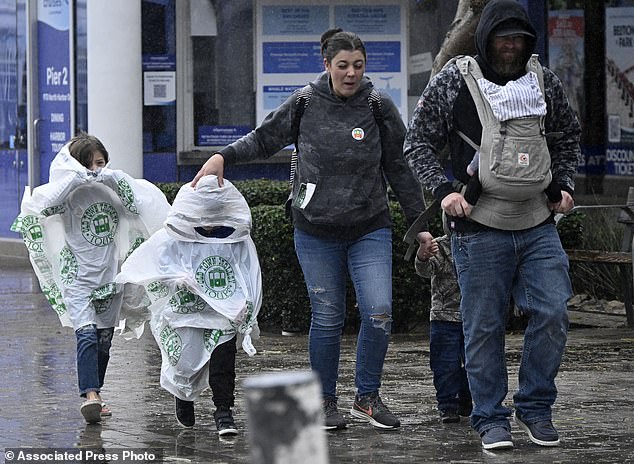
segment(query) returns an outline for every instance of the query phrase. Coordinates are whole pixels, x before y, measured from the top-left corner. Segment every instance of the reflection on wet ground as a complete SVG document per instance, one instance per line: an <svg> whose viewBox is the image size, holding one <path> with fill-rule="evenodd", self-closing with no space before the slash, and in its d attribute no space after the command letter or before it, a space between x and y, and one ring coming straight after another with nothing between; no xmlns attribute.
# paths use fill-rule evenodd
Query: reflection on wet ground
<svg viewBox="0 0 634 464"><path fill-rule="evenodd" d="M29 269L0 269L0 299L2 311L0 335L3 345L0 368L0 446L5 447L66 447L92 449L161 449L167 462L244 463L250 462L244 397L240 386L237 391L236 422L242 433L234 438L219 438L213 424L211 395L207 392L196 404L196 425L191 431L178 427L173 414L173 397L159 386L160 354L148 330L140 341L115 338L103 395L114 414L99 425L85 425L80 415L76 383L74 335L70 329L60 327L56 317L41 295ZM443 426L438 422L430 371L427 333L394 336L386 362L382 393L385 402L401 417L403 427L394 431L379 431L362 422L354 422L345 430L327 435L331 463L446 463L496 462L513 463L611 463L634 462L634 330L625 328L610 329L571 329L566 355L558 378L559 398L554 411L554 421L562 437L562 446L558 448L541 448L531 443L522 431L513 425L515 450L495 453L483 451L477 436L465 422ZM307 342L305 336L287 337L265 333L256 343L259 352L253 359L238 353L238 386L246 377L257 373L307 368ZM343 346L339 389L340 405L347 415L353 399L354 359L354 338L346 337ZM508 338L509 390L516 388L521 334L510 334Z"/></svg>

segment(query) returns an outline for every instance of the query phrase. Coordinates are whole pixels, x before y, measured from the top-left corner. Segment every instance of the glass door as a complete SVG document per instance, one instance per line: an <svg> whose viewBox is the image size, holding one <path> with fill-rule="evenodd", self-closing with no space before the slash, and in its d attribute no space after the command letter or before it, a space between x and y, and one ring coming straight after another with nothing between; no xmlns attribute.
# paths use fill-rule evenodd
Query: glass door
<svg viewBox="0 0 634 464"><path fill-rule="evenodd" d="M27 106L26 33L26 0L1 1L0 16L0 91L2 98L0 98L0 238L16 238L20 236L8 230L18 213L23 190L27 182Z"/></svg>

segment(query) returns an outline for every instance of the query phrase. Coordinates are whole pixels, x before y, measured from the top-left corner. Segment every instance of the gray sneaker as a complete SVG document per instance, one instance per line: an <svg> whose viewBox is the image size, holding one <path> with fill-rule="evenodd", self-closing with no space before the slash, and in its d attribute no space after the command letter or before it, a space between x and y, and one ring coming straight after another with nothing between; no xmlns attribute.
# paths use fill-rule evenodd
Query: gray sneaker
<svg viewBox="0 0 634 464"><path fill-rule="evenodd" d="M531 441L541 446L550 447L558 446L560 442L557 430L554 427L551 420L543 420L533 423L525 423L516 411L514 418L517 425L526 432L527 432Z"/></svg>
<svg viewBox="0 0 634 464"><path fill-rule="evenodd" d="M347 427L347 422L343 416L339 411L337 405L337 401L331 398L327 398L323 400L323 409L325 421L324 420L323 430L334 430L343 429Z"/></svg>
<svg viewBox="0 0 634 464"><path fill-rule="evenodd" d="M482 447L487 450L498 449L513 449L513 443L511 433L506 427L500 426L496 426L481 433Z"/></svg>
<svg viewBox="0 0 634 464"><path fill-rule="evenodd" d="M366 420L376 427L383 429L391 429L400 427L400 421L388 408L382 401L377 391L369 394L360 396L356 395L354 404L350 412L352 416L361 419Z"/></svg>

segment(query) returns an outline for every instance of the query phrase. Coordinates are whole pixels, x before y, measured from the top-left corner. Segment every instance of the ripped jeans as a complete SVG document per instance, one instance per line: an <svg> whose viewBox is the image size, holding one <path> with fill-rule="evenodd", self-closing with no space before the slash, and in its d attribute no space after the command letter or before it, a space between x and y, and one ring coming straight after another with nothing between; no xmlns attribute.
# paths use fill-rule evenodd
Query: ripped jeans
<svg viewBox="0 0 634 464"><path fill-rule="evenodd" d="M99 393L104 383L105 375L110 356L111 343L113 336L114 328L97 329L93 323L80 328L75 331L77 343L77 364L78 384L81 397L85 397L88 392L93 391Z"/></svg>
<svg viewBox="0 0 634 464"><path fill-rule="evenodd" d="M295 228L294 236L296 252L303 272L312 308L312 314L309 338L309 353L311 366L318 374L322 383L323 398L336 398L336 385L338 376L342 330L345 320L347 275L349 274L354 286L361 321L357 344L355 384L359 395L375 392L380 388L383 365L389 342L392 319L392 231L388 228L381 228L355 240L331 239L316 237Z"/></svg>

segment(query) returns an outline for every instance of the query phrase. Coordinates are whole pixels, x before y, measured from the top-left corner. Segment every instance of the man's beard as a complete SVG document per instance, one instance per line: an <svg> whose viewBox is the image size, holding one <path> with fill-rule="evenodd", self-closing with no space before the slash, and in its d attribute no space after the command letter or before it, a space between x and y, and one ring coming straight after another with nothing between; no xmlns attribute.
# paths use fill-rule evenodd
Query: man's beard
<svg viewBox="0 0 634 464"><path fill-rule="evenodd" d="M521 74L525 67L525 61L523 52L511 57L503 57L499 54L494 52L491 55L491 65L495 72L500 76L506 78L513 77Z"/></svg>

